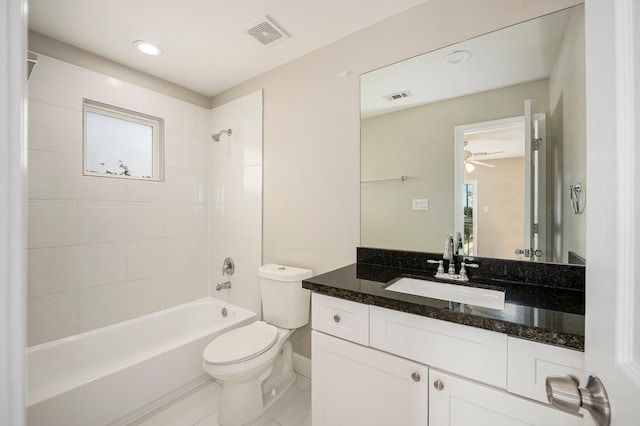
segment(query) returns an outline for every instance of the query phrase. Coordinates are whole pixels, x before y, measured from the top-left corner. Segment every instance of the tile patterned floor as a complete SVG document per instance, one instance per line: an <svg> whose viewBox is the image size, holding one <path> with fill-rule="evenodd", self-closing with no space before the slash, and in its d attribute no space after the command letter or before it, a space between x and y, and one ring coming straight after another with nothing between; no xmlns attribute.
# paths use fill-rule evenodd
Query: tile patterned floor
<svg viewBox="0 0 640 426"><path fill-rule="evenodd" d="M217 420L221 388L219 384L211 380L144 416L132 422L129 426L219 426ZM247 426L311 426L310 416L311 404L311 380L298 374L295 383L286 393L282 395L281 399L259 418Z"/></svg>

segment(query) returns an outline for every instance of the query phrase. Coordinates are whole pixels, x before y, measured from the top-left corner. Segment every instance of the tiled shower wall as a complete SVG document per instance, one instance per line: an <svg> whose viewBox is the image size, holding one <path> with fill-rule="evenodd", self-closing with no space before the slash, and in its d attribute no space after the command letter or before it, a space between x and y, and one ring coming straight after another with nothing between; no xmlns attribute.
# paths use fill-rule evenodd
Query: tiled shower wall
<svg viewBox="0 0 640 426"><path fill-rule="evenodd" d="M31 345L71 335L138 316L209 294L209 157L211 146L211 111L105 75L44 56L39 54L38 63L29 81L29 121L28 341ZM83 97L160 117L165 119L165 182L82 176L82 101Z"/></svg>
<svg viewBox="0 0 640 426"><path fill-rule="evenodd" d="M263 174L262 113L263 98L260 90L227 103L212 110L212 128L216 132L222 129L232 129L232 135L221 134L220 142L212 143L211 168L211 266L212 295L260 314L261 310L259 281L257 275L257 270L261 264L262 254L262 181ZM225 257L231 257L234 261L236 270L232 277L224 277L221 270ZM229 279L232 284L231 289L215 291L215 284Z"/></svg>

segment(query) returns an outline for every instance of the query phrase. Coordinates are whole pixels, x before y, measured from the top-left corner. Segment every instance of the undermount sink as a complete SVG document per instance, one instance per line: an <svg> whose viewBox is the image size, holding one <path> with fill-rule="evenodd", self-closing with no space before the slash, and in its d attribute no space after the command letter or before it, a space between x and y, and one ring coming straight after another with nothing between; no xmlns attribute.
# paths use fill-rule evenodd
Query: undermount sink
<svg viewBox="0 0 640 426"><path fill-rule="evenodd" d="M447 301L456 302L494 309L504 309L505 299L505 295L504 291L473 287L463 285L449 284L420 279L404 277L386 288L386 290Z"/></svg>

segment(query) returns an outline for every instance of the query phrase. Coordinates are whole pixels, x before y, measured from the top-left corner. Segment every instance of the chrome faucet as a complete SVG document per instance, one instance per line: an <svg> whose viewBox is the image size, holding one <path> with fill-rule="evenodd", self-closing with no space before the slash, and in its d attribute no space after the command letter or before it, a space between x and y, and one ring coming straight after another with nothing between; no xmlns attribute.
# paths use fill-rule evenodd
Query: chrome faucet
<svg viewBox="0 0 640 426"><path fill-rule="evenodd" d="M449 261L448 268L448 275L455 275L454 251L454 244L452 235L449 235L445 242L445 245L443 253L443 259Z"/></svg>
<svg viewBox="0 0 640 426"><path fill-rule="evenodd" d="M220 291L222 289L227 289L231 288L231 282L229 281L227 281L223 283L218 283L216 286L216 291Z"/></svg>
<svg viewBox="0 0 640 426"><path fill-rule="evenodd" d="M456 243L455 254L457 255L461 254L461 250L463 255L464 252L464 249L462 236L460 232L457 232L456 235Z"/></svg>
<svg viewBox="0 0 640 426"><path fill-rule="evenodd" d="M430 259L426 261L429 263L437 263L438 267L435 276L437 278L465 282L469 281L465 267L474 268L478 268L479 264L461 262L460 273L456 275L455 268L454 254L456 254L454 248L454 239L450 234L445 242L445 245L443 255L443 259L439 261ZM445 274L442 260L446 260L449 262L448 266L448 270ZM461 241L460 237L459 241Z"/></svg>

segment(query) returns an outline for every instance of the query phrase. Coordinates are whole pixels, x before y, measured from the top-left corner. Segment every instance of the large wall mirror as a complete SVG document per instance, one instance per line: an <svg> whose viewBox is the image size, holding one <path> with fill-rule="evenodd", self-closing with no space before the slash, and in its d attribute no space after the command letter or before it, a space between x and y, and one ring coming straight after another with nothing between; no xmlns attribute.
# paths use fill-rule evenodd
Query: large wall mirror
<svg viewBox="0 0 640 426"><path fill-rule="evenodd" d="M461 234L460 253L483 257L563 263L582 263L586 257L586 142L584 6L580 5L512 26L361 75L361 246L416 251L441 252L448 235Z"/></svg>

